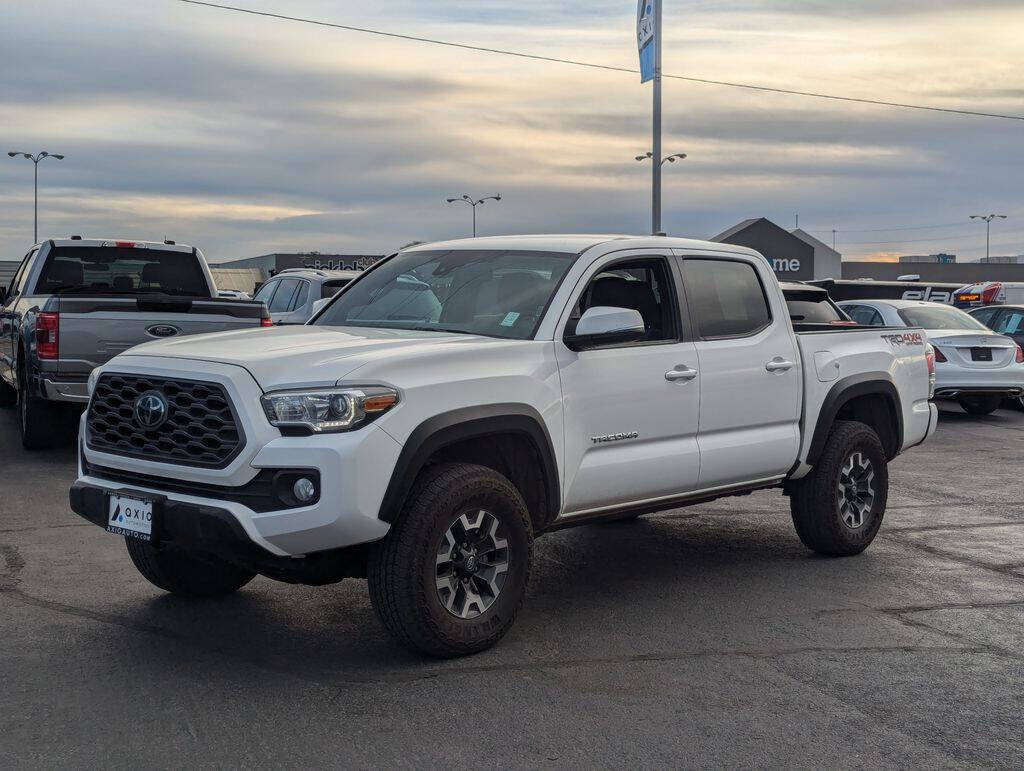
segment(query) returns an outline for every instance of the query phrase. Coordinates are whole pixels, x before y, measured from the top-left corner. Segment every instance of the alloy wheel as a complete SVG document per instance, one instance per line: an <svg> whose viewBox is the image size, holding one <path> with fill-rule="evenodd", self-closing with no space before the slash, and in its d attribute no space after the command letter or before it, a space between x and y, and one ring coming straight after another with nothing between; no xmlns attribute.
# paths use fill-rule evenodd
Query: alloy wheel
<svg viewBox="0 0 1024 771"><path fill-rule="evenodd" d="M510 552L507 539L503 537L501 523L493 513L480 509L463 513L455 519L445 532L436 555L436 588L439 600L448 612L461 619L471 619L484 613L496 600L505 582L510 564Z"/></svg>
<svg viewBox="0 0 1024 771"><path fill-rule="evenodd" d="M857 529L863 526L872 509L875 499L874 479L875 473L871 461L860 451L855 451L848 458L840 472L837 488L837 498L840 515L845 525L851 529Z"/></svg>

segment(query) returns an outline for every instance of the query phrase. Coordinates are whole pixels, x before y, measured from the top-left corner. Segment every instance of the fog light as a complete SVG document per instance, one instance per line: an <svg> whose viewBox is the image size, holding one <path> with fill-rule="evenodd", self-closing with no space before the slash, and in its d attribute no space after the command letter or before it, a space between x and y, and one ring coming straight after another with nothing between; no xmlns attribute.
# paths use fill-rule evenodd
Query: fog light
<svg viewBox="0 0 1024 771"><path fill-rule="evenodd" d="M314 484L310 479L304 477L297 480L293 485L292 492L297 500L304 503L312 501L316 494L316 488Z"/></svg>

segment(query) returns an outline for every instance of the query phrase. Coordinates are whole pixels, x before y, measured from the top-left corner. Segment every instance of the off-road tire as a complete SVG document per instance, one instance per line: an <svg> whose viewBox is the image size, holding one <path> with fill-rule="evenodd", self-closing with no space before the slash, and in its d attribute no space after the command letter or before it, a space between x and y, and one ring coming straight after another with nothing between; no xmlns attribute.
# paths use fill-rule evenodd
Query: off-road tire
<svg viewBox="0 0 1024 771"><path fill-rule="evenodd" d="M9 408L17 405L17 390L0 379L0 408Z"/></svg>
<svg viewBox="0 0 1024 771"><path fill-rule="evenodd" d="M369 556L368 583L372 604L385 629L402 644L418 652L436 657L451 658L475 653L493 646L510 629L524 600L531 567L533 538L530 515L521 495L508 479L490 468L472 464L452 463L429 467L419 476L387 536L375 545ZM496 517L508 546L508 569L505 581L489 608L474 618L458 618L443 606L437 587L437 555L447 529L465 512L484 510Z"/></svg>
<svg viewBox="0 0 1024 771"><path fill-rule="evenodd" d="M21 371L19 382L18 407L19 411L18 418L22 445L27 450L35 450L48 449L54 446L60 435L61 423L61 415L60 406L29 393L25 375Z"/></svg>
<svg viewBox="0 0 1024 771"><path fill-rule="evenodd" d="M182 550L165 547L157 547L148 542L135 538L125 537L126 547L133 564L148 581L159 588L176 595L191 597L213 597L233 593L255 578L255 573L218 560L212 557L199 557Z"/></svg>
<svg viewBox="0 0 1024 771"><path fill-rule="evenodd" d="M959 399L959 404L969 415L982 416L988 415L997 410L1002 404L1002 397L998 395L986 395L968 396L964 396Z"/></svg>
<svg viewBox="0 0 1024 771"><path fill-rule="evenodd" d="M886 506L888 487L887 456L879 438L873 429L862 423L854 421L836 421L829 435L819 459L808 476L796 482L790 492L791 515L798 536L806 547L821 554L833 556L848 556L860 553L872 542L881 526ZM853 529L845 523L840 512L838 487L842 470L856 451L869 461L873 471L874 498L861 526Z"/></svg>

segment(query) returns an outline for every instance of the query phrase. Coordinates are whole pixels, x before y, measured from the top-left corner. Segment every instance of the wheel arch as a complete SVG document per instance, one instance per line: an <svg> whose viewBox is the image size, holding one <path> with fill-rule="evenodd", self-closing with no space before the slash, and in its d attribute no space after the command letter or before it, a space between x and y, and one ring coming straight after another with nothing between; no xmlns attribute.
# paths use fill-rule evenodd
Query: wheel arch
<svg viewBox="0 0 1024 771"><path fill-rule="evenodd" d="M877 433L890 460L898 454L903 445L904 428L901 401L898 391L889 374L884 372L873 372L849 376L836 382L829 391L821 406L806 460L807 465L813 466L818 460L836 420L857 420L870 426Z"/></svg>
<svg viewBox="0 0 1024 771"><path fill-rule="evenodd" d="M552 443L544 421L534 408L525 404L508 403L457 409L428 418L415 428L402 448L385 492L379 514L381 520L390 523L394 521L417 477L424 468L435 462L468 462L493 468L506 476L521 493L528 506L535 531L541 530L557 517L561 502L559 476Z"/></svg>

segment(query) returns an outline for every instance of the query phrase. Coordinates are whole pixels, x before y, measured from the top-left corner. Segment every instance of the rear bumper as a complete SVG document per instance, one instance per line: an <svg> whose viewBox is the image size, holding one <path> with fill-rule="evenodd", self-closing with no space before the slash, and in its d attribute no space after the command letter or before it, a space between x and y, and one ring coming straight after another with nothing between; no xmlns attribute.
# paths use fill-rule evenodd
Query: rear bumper
<svg viewBox="0 0 1024 771"><path fill-rule="evenodd" d="M1002 367L984 368L969 368L951 364L936 363L935 398L954 398L961 395L980 394L1001 395L1011 397L1024 395L1024 365L1013 363Z"/></svg>
<svg viewBox="0 0 1024 771"><path fill-rule="evenodd" d="M53 401L60 401L87 404L89 400L87 380L75 381L59 381L43 377L40 381L44 398Z"/></svg>
<svg viewBox="0 0 1024 771"><path fill-rule="evenodd" d="M1024 395L1024 386L937 386L935 390L935 398L954 398L962 396L979 395L999 395L1012 398Z"/></svg>

